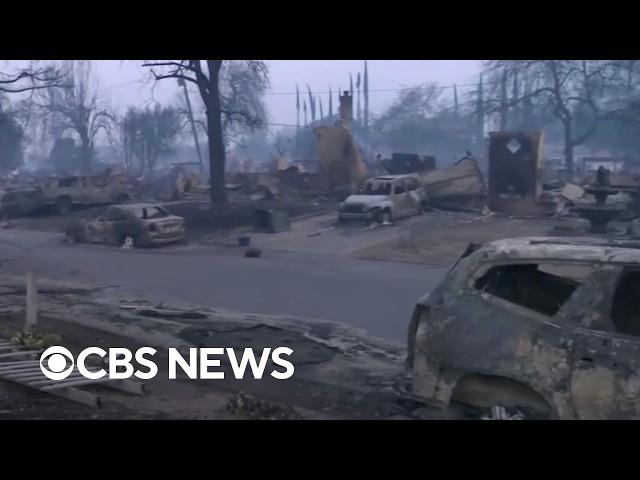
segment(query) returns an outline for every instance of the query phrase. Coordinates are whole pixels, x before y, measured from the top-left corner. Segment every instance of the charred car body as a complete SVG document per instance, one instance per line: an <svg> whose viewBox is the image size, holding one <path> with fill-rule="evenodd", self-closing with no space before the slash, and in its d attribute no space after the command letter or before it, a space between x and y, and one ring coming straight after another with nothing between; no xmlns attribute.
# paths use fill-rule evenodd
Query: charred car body
<svg viewBox="0 0 640 480"><path fill-rule="evenodd" d="M54 206L60 214L68 214L74 205L96 205L125 202L131 199L132 187L119 183L111 183L108 177L100 176L75 176L51 180L41 185L8 190L1 196L0 203L2 211L11 215L27 214L45 206Z"/></svg>
<svg viewBox="0 0 640 480"><path fill-rule="evenodd" d="M104 214L91 221L84 220L73 222L66 230L66 236L71 242L92 243L102 243L114 245L123 245L129 238L132 246L141 247L147 247L184 241L186 237L183 218L173 215L163 208L156 204L135 204L119 205L109 207Z"/></svg>
<svg viewBox="0 0 640 480"><path fill-rule="evenodd" d="M418 302L410 325L408 365L412 371L414 394L444 408L454 402L484 408L498 406L514 408L531 418L594 419L619 419L640 418L640 250L640 242L584 238L524 238L503 240L471 248L452 268L441 284Z"/></svg>
<svg viewBox="0 0 640 480"><path fill-rule="evenodd" d="M360 193L348 196L340 205L338 215L339 221L352 220L374 220L380 223L386 223L394 219L421 214L424 209L426 198L424 191L417 177L413 175L389 175L369 179Z"/></svg>

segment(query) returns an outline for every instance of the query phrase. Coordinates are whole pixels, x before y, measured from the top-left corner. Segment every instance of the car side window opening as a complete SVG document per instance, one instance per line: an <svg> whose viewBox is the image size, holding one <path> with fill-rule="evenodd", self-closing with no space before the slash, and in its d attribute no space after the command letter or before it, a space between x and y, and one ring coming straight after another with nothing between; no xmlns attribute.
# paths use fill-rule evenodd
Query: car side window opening
<svg viewBox="0 0 640 480"><path fill-rule="evenodd" d="M122 221L126 219L126 217L124 213L120 210L116 209L110 209L105 216L106 220L111 221Z"/></svg>
<svg viewBox="0 0 640 480"><path fill-rule="evenodd" d="M536 264L511 264L491 267L484 275L477 279L474 286L478 289L502 299L548 316L556 315L588 274L584 272L579 272L578 266L568 266L564 268L558 268L554 265ZM587 270L593 270L589 266Z"/></svg>
<svg viewBox="0 0 640 480"><path fill-rule="evenodd" d="M155 219L164 218L170 216L170 215L167 211L157 207L146 207L142 208L134 209L134 213L137 218L145 220L150 219Z"/></svg>
<svg viewBox="0 0 640 480"><path fill-rule="evenodd" d="M391 192L391 184L384 182L370 182L366 184L365 190L365 194L372 195L389 195Z"/></svg>
<svg viewBox="0 0 640 480"><path fill-rule="evenodd" d="M405 185L403 181L399 181L401 182L397 182L394 187L394 194L396 194L396 195L405 193Z"/></svg>
<svg viewBox="0 0 640 480"><path fill-rule="evenodd" d="M59 180L58 185L60 187L70 187L77 186L80 180L76 177L71 177L69 178L64 178Z"/></svg>
<svg viewBox="0 0 640 480"><path fill-rule="evenodd" d="M169 213L164 210L161 209L156 207L154 207L145 209L144 208L146 216L144 218L148 219L152 219L163 218L169 216Z"/></svg>
<svg viewBox="0 0 640 480"><path fill-rule="evenodd" d="M136 218L142 219L146 219L146 209L142 208L138 208L134 210L134 214Z"/></svg>
<svg viewBox="0 0 640 480"><path fill-rule="evenodd" d="M407 191L414 191L418 189L418 182L413 179L407 179L406 182L407 187Z"/></svg>
<svg viewBox="0 0 640 480"><path fill-rule="evenodd" d="M612 300L611 319L616 332L627 335L636 336L640 336L640 271L636 270L623 271Z"/></svg>

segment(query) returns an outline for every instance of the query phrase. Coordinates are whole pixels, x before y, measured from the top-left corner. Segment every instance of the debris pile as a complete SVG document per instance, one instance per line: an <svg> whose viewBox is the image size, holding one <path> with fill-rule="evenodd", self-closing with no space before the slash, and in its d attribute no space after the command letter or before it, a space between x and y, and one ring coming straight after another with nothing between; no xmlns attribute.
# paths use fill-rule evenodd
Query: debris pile
<svg viewBox="0 0 640 480"><path fill-rule="evenodd" d="M397 153L393 153L391 159L386 159L382 160L382 164L386 171L391 175L417 173L422 173L436 169L436 158L433 156L421 156L417 154Z"/></svg>
<svg viewBox="0 0 640 480"><path fill-rule="evenodd" d="M293 408L263 400L259 400L250 395L240 392L229 400L226 406L227 410L231 413L250 420L302 420L305 418Z"/></svg>
<svg viewBox="0 0 640 480"><path fill-rule="evenodd" d="M429 171L420 175L421 182L424 187L430 205L438 209L460 211L480 211L486 204L486 191L485 184L482 174L474 157L469 153L452 166L447 168Z"/></svg>
<svg viewBox="0 0 640 480"><path fill-rule="evenodd" d="M151 179L142 179L141 194L154 200L168 202L182 199L189 194L206 194L209 189L201 187L201 179L199 174L193 172L182 166L178 165L173 167L168 171L163 174Z"/></svg>

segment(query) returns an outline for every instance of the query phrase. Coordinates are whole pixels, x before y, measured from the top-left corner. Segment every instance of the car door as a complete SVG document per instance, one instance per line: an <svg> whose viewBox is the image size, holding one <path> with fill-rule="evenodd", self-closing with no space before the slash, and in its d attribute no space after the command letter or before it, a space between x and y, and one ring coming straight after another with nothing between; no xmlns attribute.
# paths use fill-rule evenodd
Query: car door
<svg viewBox="0 0 640 480"><path fill-rule="evenodd" d="M401 218L407 216L409 213L407 203L407 199L406 184L404 183L404 179L397 179L393 184L392 202L393 204L393 216L396 218Z"/></svg>
<svg viewBox="0 0 640 480"><path fill-rule="evenodd" d="M99 217L94 221L90 223L89 227L93 230L92 233L96 243L104 243L111 244L116 243L118 236L118 232L122 229L121 227L122 223L126 221L126 215L119 209L113 207L108 209L104 215Z"/></svg>
<svg viewBox="0 0 640 480"><path fill-rule="evenodd" d="M577 298L574 304L575 318L581 317L583 326L576 331L572 352L571 392L576 416L580 419L621 419L640 418L640 301L640 269L634 269L609 266L600 272L598 281L583 291L582 298Z"/></svg>
<svg viewBox="0 0 640 480"><path fill-rule="evenodd" d="M88 186L86 194L87 203L94 204L103 204L110 203L111 199L110 194L110 190L106 184L106 180L101 177L95 176L89 178Z"/></svg>
<svg viewBox="0 0 640 480"><path fill-rule="evenodd" d="M568 305L578 304L590 291L593 296L594 280L589 281L592 271L587 267L582 280L558 273L552 274L546 263L533 259L508 262L487 263L480 266L465 283L461 293L453 295L443 306L433 305L434 315L441 318L440 325L430 325L431 331L430 355L440 363L461 371L507 378L524 384L543 396L561 418L574 416L570 387L573 344L581 318L576 319L566 314Z"/></svg>
<svg viewBox="0 0 640 480"><path fill-rule="evenodd" d="M74 203L79 203L84 205L91 204L91 194L90 194L92 186L89 177L79 177L70 190L69 193L72 198Z"/></svg>
<svg viewBox="0 0 640 480"><path fill-rule="evenodd" d="M422 199L420 190L420 186L417 180L412 178L407 178L405 181L407 192L407 207L411 215L419 213L422 209Z"/></svg>

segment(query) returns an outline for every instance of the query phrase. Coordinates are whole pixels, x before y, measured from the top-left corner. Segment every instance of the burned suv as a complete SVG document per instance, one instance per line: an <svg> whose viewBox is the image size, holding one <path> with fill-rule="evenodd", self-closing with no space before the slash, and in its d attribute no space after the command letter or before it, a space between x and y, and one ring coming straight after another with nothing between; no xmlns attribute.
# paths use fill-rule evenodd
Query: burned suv
<svg viewBox="0 0 640 480"><path fill-rule="evenodd" d="M640 242L587 238L521 238L496 241L482 246L472 246L452 268L439 286L419 301L410 324L408 365L412 371L414 394L442 408L462 405L482 409L502 407L516 411L528 418L591 419L621 419L640 418Z"/></svg>
<svg viewBox="0 0 640 480"><path fill-rule="evenodd" d="M352 220L373 220L379 223L389 223L392 219L421 214L424 209L426 198L424 190L417 177L413 175L389 175L369 179L360 193L348 196L340 205L338 216L339 221Z"/></svg>

